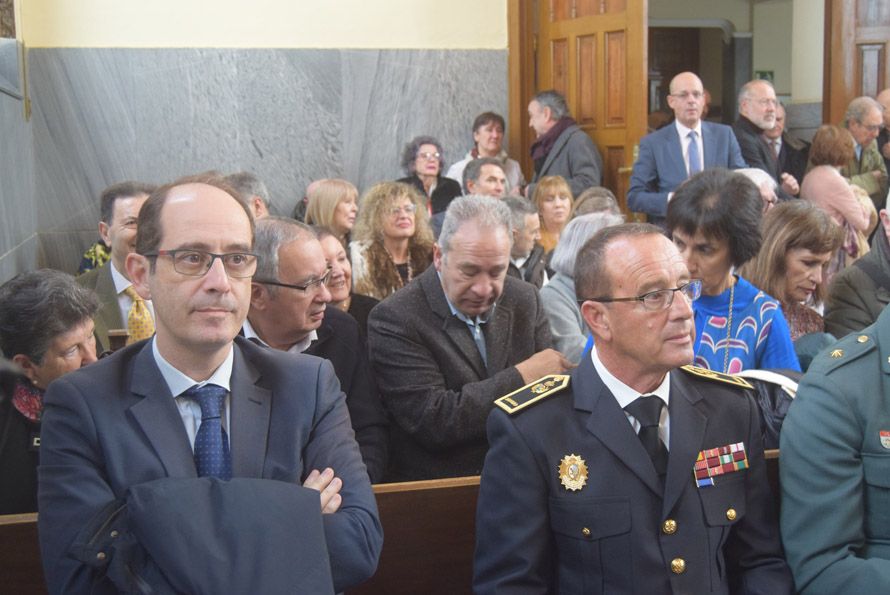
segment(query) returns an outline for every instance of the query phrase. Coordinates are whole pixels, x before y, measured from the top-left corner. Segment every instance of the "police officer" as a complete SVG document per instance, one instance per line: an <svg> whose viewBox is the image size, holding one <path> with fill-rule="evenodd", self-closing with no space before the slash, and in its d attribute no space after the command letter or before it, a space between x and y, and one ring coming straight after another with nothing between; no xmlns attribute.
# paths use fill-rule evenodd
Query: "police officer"
<svg viewBox="0 0 890 595"><path fill-rule="evenodd" d="M693 360L694 328L691 303L700 294L701 282L691 278L680 254L658 228L645 224L627 224L603 229L583 247L577 258L575 281L583 317L594 335L595 349L570 376L550 376L500 399L488 422L489 451L485 461L477 511L474 587L476 594L522 592L601 593L791 593L794 586L782 552L765 469L757 408L743 380L684 365Z"/></svg>
<svg viewBox="0 0 890 595"><path fill-rule="evenodd" d="M885 309L874 324L857 333L851 334L820 354L813 362L801 382L780 434L782 505L781 528L789 564L800 593L890 593L890 425L890 358L890 310Z"/></svg>

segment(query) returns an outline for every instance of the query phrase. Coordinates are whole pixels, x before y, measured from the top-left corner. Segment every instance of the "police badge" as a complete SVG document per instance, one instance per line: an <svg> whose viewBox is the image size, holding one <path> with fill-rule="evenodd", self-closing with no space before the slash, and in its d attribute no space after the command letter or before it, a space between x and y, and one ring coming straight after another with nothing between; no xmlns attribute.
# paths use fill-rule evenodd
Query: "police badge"
<svg viewBox="0 0 890 595"><path fill-rule="evenodd" d="M579 455L571 454L563 457L559 466L559 476L562 484L567 490L576 491L581 489L586 483L588 472L585 462Z"/></svg>

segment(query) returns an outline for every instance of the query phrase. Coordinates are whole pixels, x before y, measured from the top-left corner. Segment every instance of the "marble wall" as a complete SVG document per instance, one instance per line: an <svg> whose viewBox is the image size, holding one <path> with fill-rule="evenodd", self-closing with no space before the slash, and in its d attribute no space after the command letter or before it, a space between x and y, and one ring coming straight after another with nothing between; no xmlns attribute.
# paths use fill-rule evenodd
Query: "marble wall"
<svg viewBox="0 0 890 595"><path fill-rule="evenodd" d="M322 177L344 177L363 189L380 180L402 177L399 164L403 144L417 134L433 134L443 143L448 163L460 159L471 145L471 121L481 111L494 110L507 115L507 52L498 50L385 50L77 49L30 49L29 56L30 90L33 103L34 195L42 264L73 271L84 248L95 239L99 194L106 185L126 179L161 182L208 169L253 171L267 183L277 212L289 215L310 180Z"/></svg>
<svg viewBox="0 0 890 595"><path fill-rule="evenodd" d="M30 123L25 121L22 101L0 93L0 283L20 272L37 267L39 250L37 212L34 198L34 150Z"/></svg>

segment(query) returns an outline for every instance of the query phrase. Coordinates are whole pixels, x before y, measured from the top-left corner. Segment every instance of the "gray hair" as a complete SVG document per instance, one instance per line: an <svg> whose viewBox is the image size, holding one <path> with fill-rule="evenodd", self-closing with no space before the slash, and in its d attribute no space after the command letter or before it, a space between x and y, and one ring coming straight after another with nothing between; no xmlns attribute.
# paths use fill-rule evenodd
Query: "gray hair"
<svg viewBox="0 0 890 595"><path fill-rule="evenodd" d="M753 88L758 85L763 84L774 90L774 87L771 82L765 79L754 79L744 84L741 88L738 95L738 103L741 105L742 101L750 99L753 93Z"/></svg>
<svg viewBox="0 0 890 595"><path fill-rule="evenodd" d="M497 158L487 157L472 159L464 168L462 179L462 188L465 193L470 192L467 185L469 181L478 182L483 165L496 165L506 175L503 162Z"/></svg>
<svg viewBox="0 0 890 595"><path fill-rule="evenodd" d="M276 216L271 216L257 221L253 251L257 256L257 269L253 277L259 284L263 281L277 281L279 272L279 251L282 246L298 240L308 240L316 238L316 233L312 228L304 223L288 218ZM269 293L274 296L278 290L276 286L268 286Z"/></svg>
<svg viewBox="0 0 890 595"><path fill-rule="evenodd" d="M576 296L579 301L597 297L604 297L609 295L612 289L612 280L606 271L606 252L611 243L622 237L635 237L651 235L659 235L664 236L662 229L650 223L639 223L633 222L603 228L598 231L586 242L578 253L575 265L573 278L575 282Z"/></svg>
<svg viewBox="0 0 890 595"><path fill-rule="evenodd" d="M847 122L854 121L861 123L868 113L873 109L877 110L879 113L883 113L884 109L882 105L873 98L866 96L862 96L854 99L849 104L845 114L845 118Z"/></svg>
<svg viewBox="0 0 890 595"><path fill-rule="evenodd" d="M94 317L99 308L99 300L94 292L79 285L70 274L51 269L42 269L20 274L0 286L0 348L7 359L19 354L26 356L37 365L41 363L53 339Z"/></svg>
<svg viewBox="0 0 890 595"><path fill-rule="evenodd" d="M443 255L447 255L450 249L451 238L465 222L476 221L481 227L488 228L504 227L512 245L512 238L511 215L510 210L503 201L492 197L477 195L467 195L453 199L447 209L437 243Z"/></svg>
<svg viewBox="0 0 890 595"><path fill-rule="evenodd" d="M512 229L519 231L525 230L526 225L526 217L529 215L538 215L537 210L534 204L527 199L519 196L507 196L500 200L509 208L511 215L511 221Z"/></svg>
<svg viewBox="0 0 890 595"><path fill-rule="evenodd" d="M564 117L569 116L569 111L567 103L564 96L557 91L553 89L540 92L533 97L532 101L537 101L541 108L549 108L551 112L551 120L557 121Z"/></svg>
<svg viewBox="0 0 890 595"><path fill-rule="evenodd" d="M563 230L550 260L550 267L559 274L573 278L575 271L575 264L578 253L587 241L603 228L624 224L624 216L606 212L596 212L576 217L570 221Z"/></svg>
<svg viewBox="0 0 890 595"><path fill-rule="evenodd" d="M249 202L253 196L259 197L268 210L271 203L268 190L265 184L255 175L249 172L243 171L228 175L223 179L241 195L244 201Z"/></svg>
<svg viewBox="0 0 890 595"><path fill-rule="evenodd" d="M404 172L410 176L415 173L415 161L420 151L420 147L425 144L430 144L435 146L437 151L440 155L439 159L440 173L445 169L444 151L440 142L435 138L431 136L417 136L407 143L403 150L401 162L401 166Z"/></svg>
<svg viewBox="0 0 890 595"><path fill-rule="evenodd" d="M773 190L777 189L778 185L775 179L770 174L763 170L758 168L743 168L741 169L734 170L734 173L742 175L746 177L754 183L759 188L766 184Z"/></svg>

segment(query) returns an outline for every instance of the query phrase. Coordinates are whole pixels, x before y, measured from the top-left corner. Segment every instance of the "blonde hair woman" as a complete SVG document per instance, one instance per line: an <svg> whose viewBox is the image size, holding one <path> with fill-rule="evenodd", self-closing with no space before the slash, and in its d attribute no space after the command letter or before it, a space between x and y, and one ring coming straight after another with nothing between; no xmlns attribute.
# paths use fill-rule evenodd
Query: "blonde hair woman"
<svg viewBox="0 0 890 595"><path fill-rule="evenodd" d="M536 185L533 197L541 222L541 228L540 233L541 237L540 244L548 255L555 247L563 229L571 217L572 211L573 197L571 189L563 177L559 176L544 176Z"/></svg>
<svg viewBox="0 0 890 595"><path fill-rule="evenodd" d="M355 186L346 180L338 179L324 179L313 187L309 193L305 221L309 225L321 226L330 229L344 246L348 245L349 237L355 223L358 209L357 204L358 192Z"/></svg>

